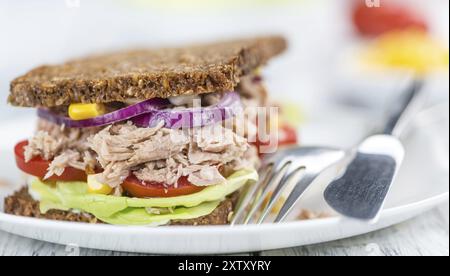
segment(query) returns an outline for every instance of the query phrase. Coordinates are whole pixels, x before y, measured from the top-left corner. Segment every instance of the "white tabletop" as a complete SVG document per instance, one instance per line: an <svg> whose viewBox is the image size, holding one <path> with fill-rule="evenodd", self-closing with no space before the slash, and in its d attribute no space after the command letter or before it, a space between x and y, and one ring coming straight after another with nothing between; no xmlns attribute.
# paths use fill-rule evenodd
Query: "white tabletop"
<svg viewBox="0 0 450 276"><path fill-rule="evenodd" d="M352 238L323 244L260 252L254 252L243 255L270 256L276 255L315 256L350 256L354 255L411 256L449 256L449 205L446 204L434 210L409 221L383 230ZM29 256L67 255L71 254L66 246L53 244L21 237L15 235L0 231L0 255ZM106 251L82 248L79 255L136 255L123 252Z"/></svg>

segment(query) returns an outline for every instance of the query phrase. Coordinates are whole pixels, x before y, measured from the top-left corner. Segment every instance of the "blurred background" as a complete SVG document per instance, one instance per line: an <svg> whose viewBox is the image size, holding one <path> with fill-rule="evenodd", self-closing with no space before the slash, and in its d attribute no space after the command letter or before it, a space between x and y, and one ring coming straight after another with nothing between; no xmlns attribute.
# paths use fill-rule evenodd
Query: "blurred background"
<svg viewBox="0 0 450 276"><path fill-rule="evenodd" d="M427 80L426 88L429 95L429 104L447 102L449 94L448 62L449 28L449 0L391 0L387 1L345 0L128 0L1 0L0 5L0 32L2 36L0 47L0 122L18 118L33 118L34 110L14 108L7 105L6 100L11 80L38 65L57 63L84 55L125 48L167 46L229 38L277 33L285 35L289 41L289 51L272 61L263 72L273 98L292 104L298 121L305 121L306 136L303 140L318 143L339 139L329 135L336 131L351 131L356 124L367 124L367 117L379 118L388 102L402 92L412 74ZM314 137L307 137L308 133L314 133ZM335 141L341 145L346 141ZM4 141L6 133L1 133Z"/></svg>

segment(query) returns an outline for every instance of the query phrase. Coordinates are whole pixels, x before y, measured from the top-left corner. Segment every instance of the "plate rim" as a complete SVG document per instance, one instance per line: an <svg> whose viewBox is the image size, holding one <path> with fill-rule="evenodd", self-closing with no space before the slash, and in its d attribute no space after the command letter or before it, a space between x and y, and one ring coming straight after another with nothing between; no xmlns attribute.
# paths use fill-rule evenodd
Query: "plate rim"
<svg viewBox="0 0 450 276"><path fill-rule="evenodd" d="M94 224L75 222L50 220L46 219L26 217L9 214L0 211L0 229L3 229L3 223L16 224L32 224L36 226L61 229L70 227L74 231L92 232L93 231L107 231L110 233L122 232L122 230L142 234L153 234L161 232L175 234L185 232L196 234L200 234L206 231L217 230L225 231L228 233L234 233L242 231L257 231L263 229L266 231L276 230L281 230L300 227L314 227L319 225L331 225L339 223L343 220L357 221L337 216L333 217L299 221L294 221L284 222L279 224L271 223L260 225L235 225L237 226L223 225L191 226L161 226L157 227L141 226L123 226L103 224ZM402 213L406 213L412 209L425 209L430 206L434 207L449 201L449 191L418 201L390 208L383 210L380 216L379 221L386 217ZM369 225L374 223L367 223Z"/></svg>

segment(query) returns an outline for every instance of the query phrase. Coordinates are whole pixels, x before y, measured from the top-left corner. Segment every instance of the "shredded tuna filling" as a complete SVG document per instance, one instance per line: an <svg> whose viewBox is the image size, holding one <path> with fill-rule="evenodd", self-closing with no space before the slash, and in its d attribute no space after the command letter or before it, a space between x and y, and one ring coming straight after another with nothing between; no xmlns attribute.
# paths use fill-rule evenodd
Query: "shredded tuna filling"
<svg viewBox="0 0 450 276"><path fill-rule="evenodd" d="M118 187L132 172L140 181L164 183L168 185L177 185L179 178L186 175L191 183L200 186L214 185L224 183L225 179L220 170L225 167L234 169L253 168L258 161L255 149L248 144L246 139L237 135L231 130L219 125L209 126L188 131L167 129L162 127L163 123L154 128L139 128L130 123L126 123L107 127L102 130L95 129L87 130L61 128L56 125L47 122L41 121L36 135L29 141L29 145L25 149L25 157L27 161L31 160L34 156L39 155L48 160L52 160L46 178L55 175L61 175L68 166L83 170L92 169L99 165L104 169L98 180L113 187Z"/></svg>
<svg viewBox="0 0 450 276"><path fill-rule="evenodd" d="M244 165L243 159L250 147L245 138L237 136L234 132L219 125L209 126L188 131L165 129L162 124L154 128L140 128L128 123L106 128L94 136L88 139L91 148L97 153L100 164L105 169L99 180L114 187L121 184L125 178L129 176L130 171L141 181L165 183L169 185L176 185L180 177L187 176L190 182L200 186L220 184L225 181L219 170L222 166L233 164L234 168Z"/></svg>
<svg viewBox="0 0 450 276"><path fill-rule="evenodd" d="M98 132L99 128L75 129L65 128L43 120L39 120L38 125L38 130L35 136L29 140L29 144L25 148L24 156L27 163L35 156L40 156L46 160L52 160L50 164L46 178L56 175L60 176L68 166L83 170L92 170L96 167L98 163L95 157L97 155L90 148L87 142L87 138Z"/></svg>

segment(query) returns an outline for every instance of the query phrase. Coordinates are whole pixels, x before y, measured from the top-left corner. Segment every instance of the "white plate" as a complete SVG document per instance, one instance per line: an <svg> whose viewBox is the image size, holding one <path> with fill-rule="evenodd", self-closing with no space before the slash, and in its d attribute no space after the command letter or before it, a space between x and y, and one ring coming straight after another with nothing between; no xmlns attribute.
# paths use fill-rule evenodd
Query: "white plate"
<svg viewBox="0 0 450 276"><path fill-rule="evenodd" d="M449 178L448 167L449 150L448 139L448 106L444 106L442 112L435 112L422 115L405 139L407 150L407 156L399 177L390 194L385 208L376 224L369 224L337 217L305 221L292 221L280 224L270 224L258 226L247 226L167 227L152 228L138 227L125 227L52 221L13 216L0 212L0 229L22 236L60 244L109 250L166 254L202 254L213 253L217 254L258 251L313 244L345 238L378 230L409 219L448 201ZM20 175L14 165L11 148L12 144L30 133L33 119L0 126L3 141L0 147L0 182L21 183ZM307 208L317 211L329 211L320 196L324 186L318 185L308 192L299 208ZM343 124L354 123L354 128L361 132L366 124L358 124L354 122L355 115L345 111L338 116ZM2 198L18 187L17 185L0 185L0 197ZM309 131L306 136L309 142L316 136L323 137L322 133L314 133L313 129L319 129L315 127L304 127ZM333 133L333 140L346 140L345 131ZM436 113L442 117L437 120Z"/></svg>

